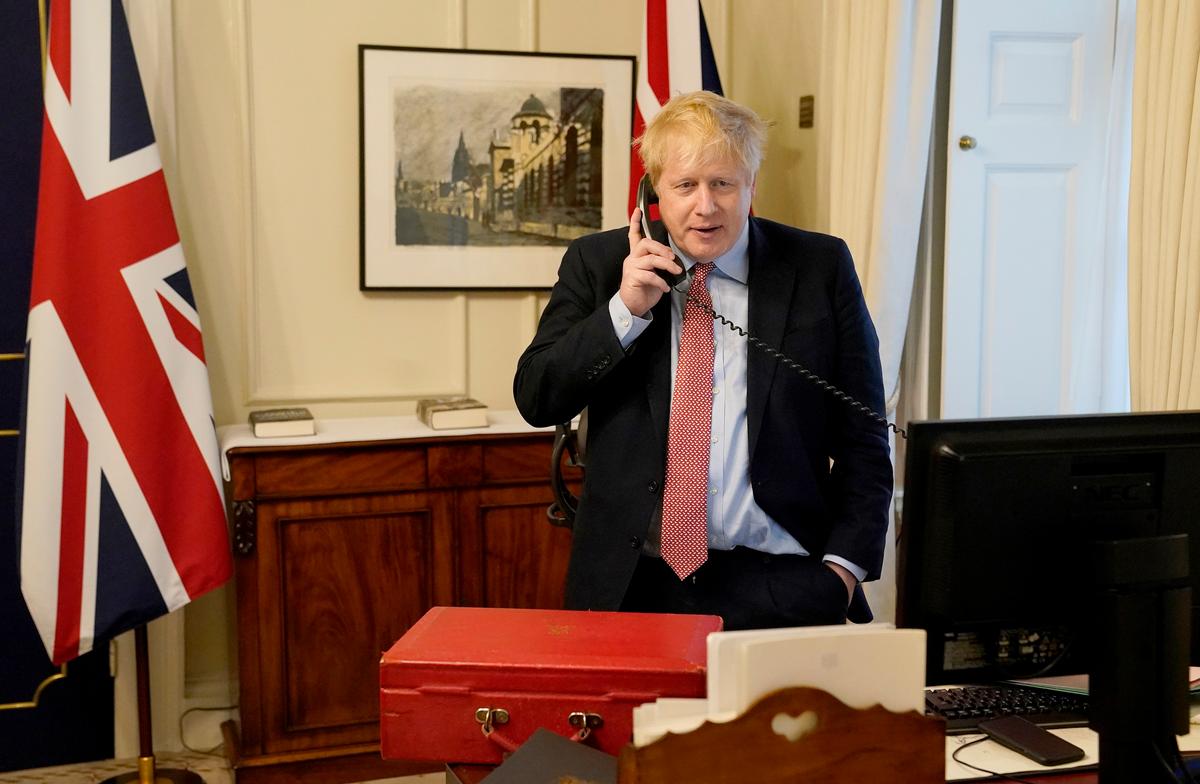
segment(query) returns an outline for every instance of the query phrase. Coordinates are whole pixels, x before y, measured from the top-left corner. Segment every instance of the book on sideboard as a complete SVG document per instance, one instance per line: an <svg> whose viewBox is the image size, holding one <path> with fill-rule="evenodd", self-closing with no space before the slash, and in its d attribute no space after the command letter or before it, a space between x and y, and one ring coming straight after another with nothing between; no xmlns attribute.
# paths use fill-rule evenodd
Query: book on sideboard
<svg viewBox="0 0 1200 784"><path fill-rule="evenodd" d="M249 415L249 423L255 436L260 438L273 437L302 436L315 434L315 421L310 411L302 406L251 411Z"/></svg>
<svg viewBox="0 0 1200 784"><path fill-rule="evenodd" d="M437 430L448 429L489 427L487 405L473 398L462 396L453 396L451 397L429 398L418 400L416 413L419 420L431 428Z"/></svg>

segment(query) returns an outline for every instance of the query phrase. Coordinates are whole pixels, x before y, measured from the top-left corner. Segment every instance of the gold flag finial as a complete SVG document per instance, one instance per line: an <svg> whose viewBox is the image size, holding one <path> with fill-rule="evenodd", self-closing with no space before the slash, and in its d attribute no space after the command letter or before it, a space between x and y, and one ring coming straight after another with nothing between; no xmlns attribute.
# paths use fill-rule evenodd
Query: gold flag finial
<svg viewBox="0 0 1200 784"><path fill-rule="evenodd" d="M47 60L47 23L46 0L38 0L39 41L40 47L43 84L45 83Z"/></svg>

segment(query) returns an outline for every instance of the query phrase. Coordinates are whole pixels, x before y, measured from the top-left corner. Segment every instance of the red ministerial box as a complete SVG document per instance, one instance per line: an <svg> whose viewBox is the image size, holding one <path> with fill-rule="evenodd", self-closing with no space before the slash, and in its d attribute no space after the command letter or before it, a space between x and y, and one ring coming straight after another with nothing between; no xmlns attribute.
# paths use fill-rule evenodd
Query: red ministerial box
<svg viewBox="0 0 1200 784"><path fill-rule="evenodd" d="M704 697L706 635L723 627L717 616L487 608L434 607L412 626L381 659L381 750L383 758L470 763L497 763L541 727L569 737L580 737L614 756L632 737L632 708L660 697Z"/></svg>

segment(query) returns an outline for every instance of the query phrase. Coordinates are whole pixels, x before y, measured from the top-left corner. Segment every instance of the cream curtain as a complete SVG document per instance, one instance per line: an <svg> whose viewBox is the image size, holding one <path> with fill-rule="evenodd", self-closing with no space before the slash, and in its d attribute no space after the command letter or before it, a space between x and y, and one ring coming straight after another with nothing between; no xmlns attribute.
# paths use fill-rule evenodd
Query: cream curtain
<svg viewBox="0 0 1200 784"><path fill-rule="evenodd" d="M1129 225L1129 268L1130 364L1132 404L1134 411L1200 409L1200 350L1197 339L1200 328L1200 3L1195 0L1139 0L1137 11L1133 97L1132 150Z"/></svg>
<svg viewBox="0 0 1200 784"><path fill-rule="evenodd" d="M1075 332L1077 343L1071 353L1069 399L1062 413L1125 412L1130 410L1127 288L1128 252L1129 177L1131 161L1131 128L1136 10L1137 0L1117 0L1115 12L1114 44L1105 145L1105 156L1099 208L1094 230L1103 234L1100 263L1087 265L1077 284L1087 291L1079 311L1071 317L1080 328Z"/></svg>
<svg viewBox="0 0 1200 784"><path fill-rule="evenodd" d="M826 117L819 121L818 183L820 198L819 220L823 229L846 240L855 258L869 306L880 336L884 377L889 413L895 409L900 365L912 288L930 139L940 17L940 0L826 0L823 10L824 43L819 93L827 97Z"/></svg>
<svg viewBox="0 0 1200 784"><path fill-rule="evenodd" d="M941 0L825 0L823 7L823 46L819 93L825 97L826 110L817 117L819 227L846 240L852 252L881 342L881 356L888 412L894 414L898 397L900 365L911 302L931 130L940 20ZM894 537L889 534L882 580L867 585L868 597L878 619L891 622L895 607L895 566Z"/></svg>

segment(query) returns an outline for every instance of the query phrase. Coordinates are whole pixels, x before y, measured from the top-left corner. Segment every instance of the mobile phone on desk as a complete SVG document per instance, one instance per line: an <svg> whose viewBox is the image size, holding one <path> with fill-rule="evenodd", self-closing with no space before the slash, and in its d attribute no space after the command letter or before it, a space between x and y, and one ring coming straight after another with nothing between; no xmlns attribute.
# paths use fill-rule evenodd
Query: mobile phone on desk
<svg viewBox="0 0 1200 784"><path fill-rule="evenodd" d="M1084 750L1052 733L1048 730L1020 716L1005 716L978 723L979 729L997 742L1044 766L1054 766L1078 761L1085 756Z"/></svg>
<svg viewBox="0 0 1200 784"><path fill-rule="evenodd" d="M641 213L641 227L642 235L664 245L669 245L667 230L661 220L653 220L651 214L650 207L659 203L659 198L654 189L649 174L644 174L639 183L637 197L637 205ZM661 269L656 269L657 274L665 280L671 287L675 287L685 278L685 274L674 274L667 270Z"/></svg>

